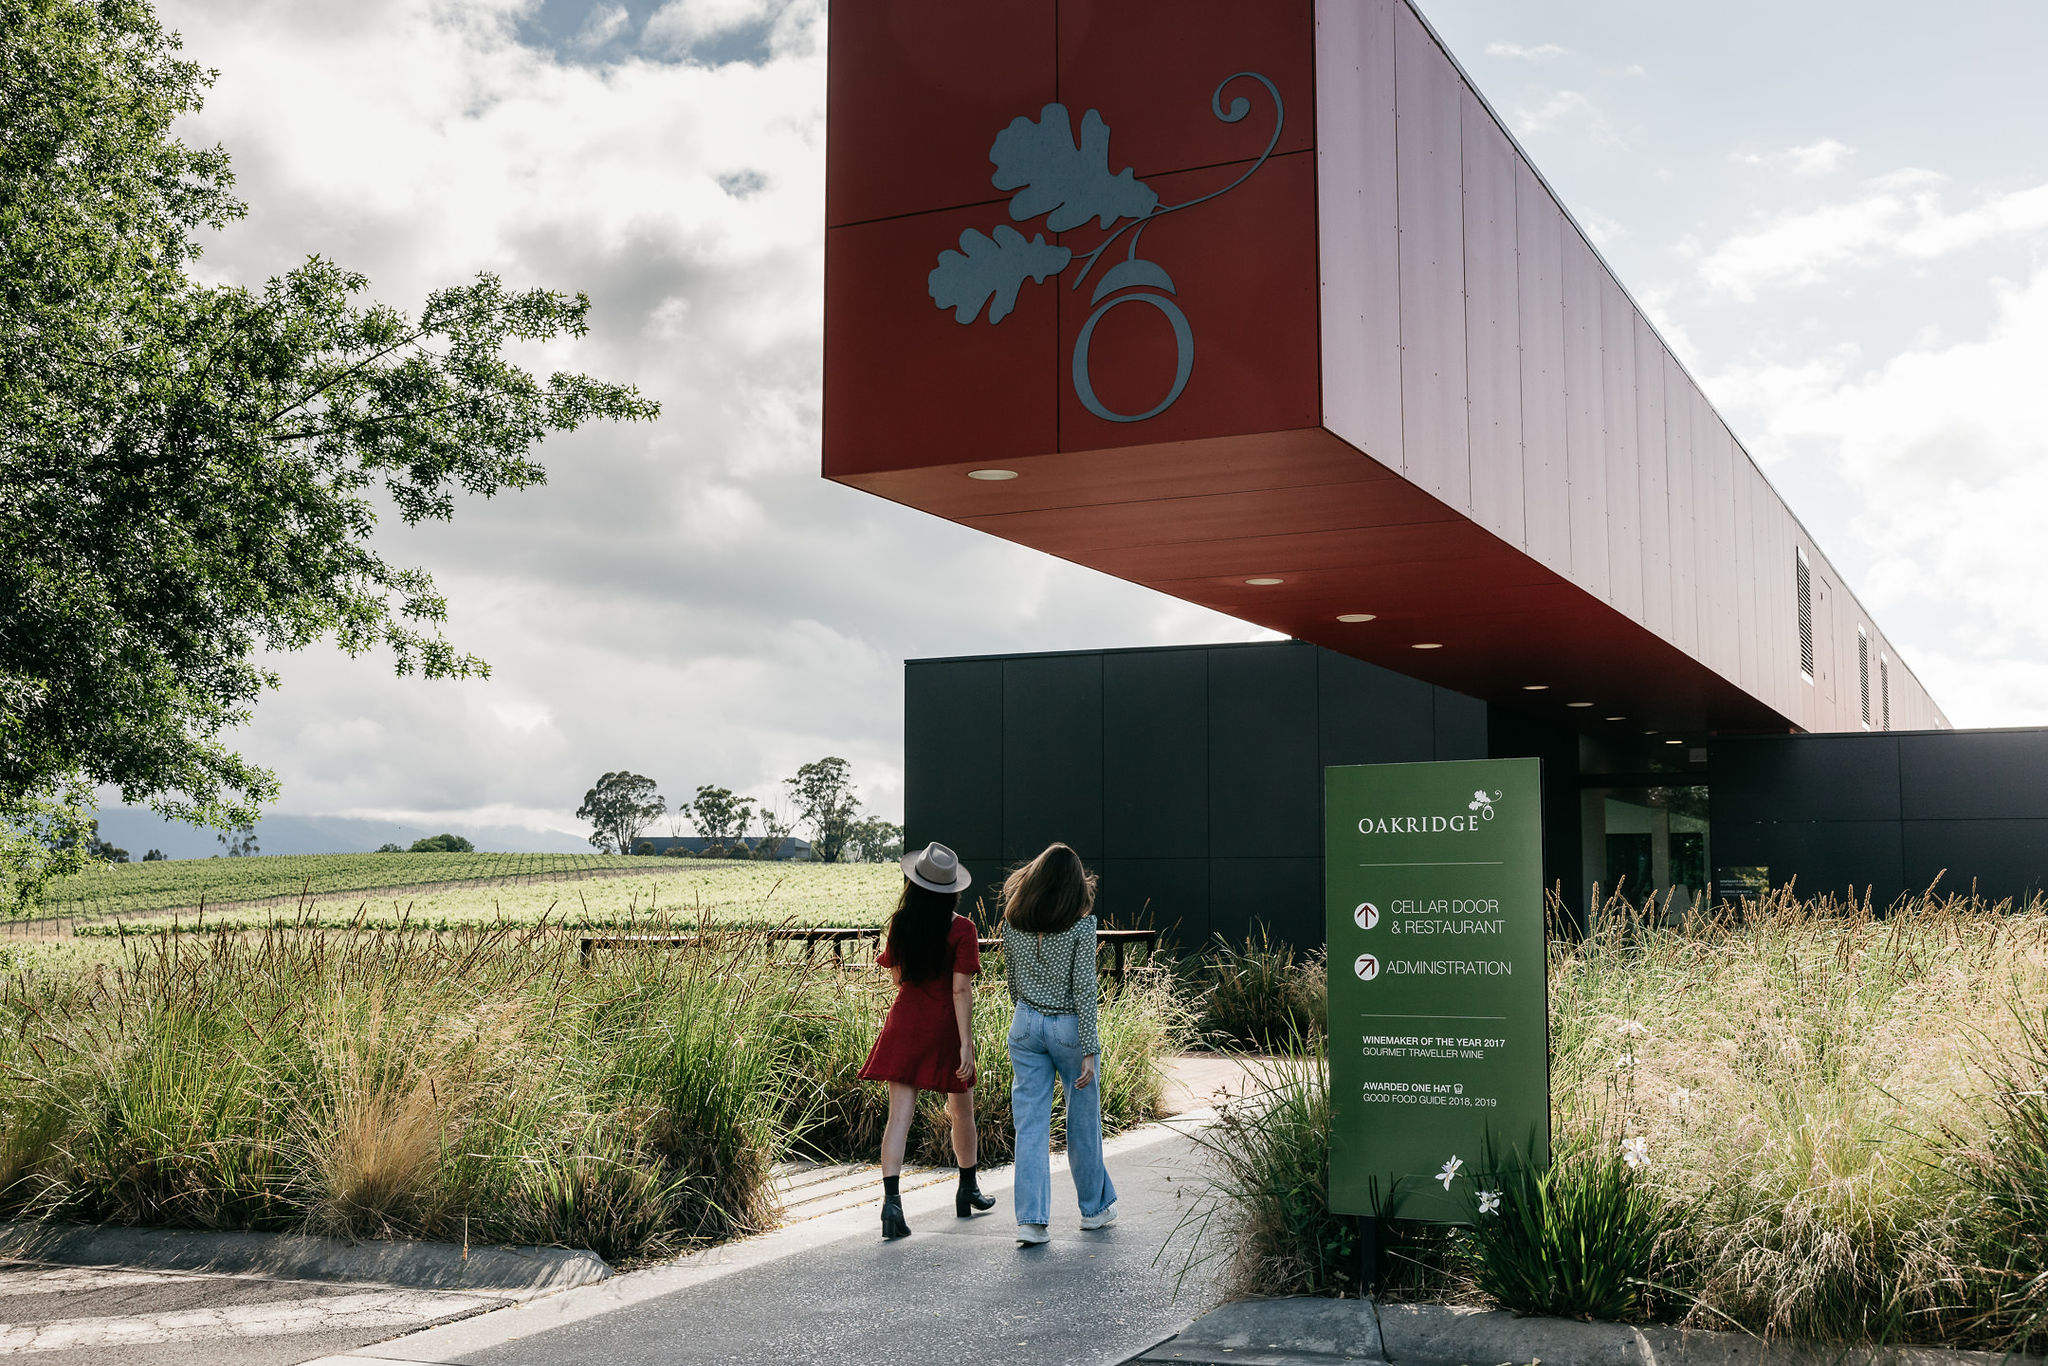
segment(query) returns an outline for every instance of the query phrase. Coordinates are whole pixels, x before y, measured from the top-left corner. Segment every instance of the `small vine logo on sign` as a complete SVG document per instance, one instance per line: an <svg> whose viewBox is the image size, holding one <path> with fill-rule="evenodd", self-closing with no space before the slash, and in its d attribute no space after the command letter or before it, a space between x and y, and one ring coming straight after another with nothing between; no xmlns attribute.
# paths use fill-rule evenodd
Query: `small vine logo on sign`
<svg viewBox="0 0 2048 1366"><path fill-rule="evenodd" d="M1085 111L1076 140L1068 109L1058 102L1044 106L1037 121L1020 116L996 136L990 150L995 188L1014 191L1008 208L1012 221L1023 223L1044 216L1045 228L1056 234L1080 228L1091 220L1108 235L1083 256L1037 232L1029 239L1008 224L998 224L990 235L971 228L961 234L958 251L943 250L928 277L928 291L938 309L951 309L958 324L973 325L986 305L989 324L998 324L1013 311L1026 278L1038 284L1063 274L1077 258L1082 264L1069 287L1078 290L1114 243L1125 238L1125 257L1104 268L1090 296L1092 308L1075 342L1070 366L1076 397L1091 414L1110 422L1139 422L1158 416L1179 400L1193 371L1194 334L1167 270L1138 254L1144 231L1157 220L1229 193L1255 174L1277 146L1285 113L1277 86L1262 74L1246 71L1227 76L1211 94L1212 115L1224 123L1239 123L1251 113L1251 100L1240 94L1224 107L1224 91L1237 81L1252 81L1263 87L1273 102L1273 128L1267 144L1253 165L1223 188L1170 206L1128 166L1114 175L1108 170L1109 127L1095 108ZM1157 311L1173 331L1177 363L1169 390L1154 406L1140 412L1118 412L1096 394L1090 368L1090 345L1098 324L1113 309L1136 302Z"/></svg>

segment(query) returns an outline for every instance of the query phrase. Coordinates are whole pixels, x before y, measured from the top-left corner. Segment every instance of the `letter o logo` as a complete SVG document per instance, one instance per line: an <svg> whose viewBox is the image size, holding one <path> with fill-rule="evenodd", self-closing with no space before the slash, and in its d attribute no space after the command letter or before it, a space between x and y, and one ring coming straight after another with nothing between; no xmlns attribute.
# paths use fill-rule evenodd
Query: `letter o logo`
<svg viewBox="0 0 2048 1366"><path fill-rule="evenodd" d="M1362 954L1355 960L1354 969L1357 977L1364 981L1374 980L1380 973L1380 963L1373 954Z"/></svg>
<svg viewBox="0 0 2048 1366"><path fill-rule="evenodd" d="M1380 912L1374 904L1368 902L1359 904L1355 909L1354 918L1359 927L1366 930L1375 929L1380 919Z"/></svg>
<svg viewBox="0 0 2048 1366"><path fill-rule="evenodd" d="M1111 297L1098 306L1086 321L1077 338L1072 359L1073 384L1078 398L1087 410L1101 419L1114 422L1138 422L1157 416L1173 404L1183 392L1191 373L1194 350L1194 342L1190 325L1175 302L1163 295L1152 293L1130 293ZM1174 332L1177 352L1177 368L1171 388L1163 400L1147 411L1135 414L1121 414L1108 409L1094 393L1089 366L1089 349L1095 325L1113 308L1128 302L1143 302L1157 309L1166 317Z"/></svg>

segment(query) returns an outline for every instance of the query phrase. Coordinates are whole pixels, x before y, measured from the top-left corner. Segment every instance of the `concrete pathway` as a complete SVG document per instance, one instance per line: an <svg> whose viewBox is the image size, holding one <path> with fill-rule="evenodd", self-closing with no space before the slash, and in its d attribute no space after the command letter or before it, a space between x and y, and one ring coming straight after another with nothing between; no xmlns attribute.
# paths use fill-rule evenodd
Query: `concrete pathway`
<svg viewBox="0 0 2048 1366"><path fill-rule="evenodd" d="M779 1366L978 1361L1110 1366L1130 1359L1178 1332L1217 1303L1212 1265L1181 1275L1190 1245L1181 1220L1201 1188L1205 1161L1192 1132L1207 1124L1213 1104L1258 1089L1256 1072L1228 1059L1177 1059L1167 1105L1180 1117L1110 1139L1105 1152L1119 1191L1120 1221L1110 1229L1082 1234L1064 1158L1056 1158L1053 1242L1043 1248L1017 1248L1008 1168L984 1174L983 1188L999 1198L995 1212L968 1221L955 1218L950 1170L906 1173L903 1196L914 1235L897 1243L881 1242L877 1222L878 1173L870 1166L792 1164L778 1173L790 1219L778 1231L539 1301L323 1359L312 1366L567 1366L571 1363L774 1363Z"/></svg>
<svg viewBox="0 0 2048 1366"><path fill-rule="evenodd" d="M233 1361L238 1366L279 1366L511 1303L508 1296L283 1279L271 1276L59 1266L0 1260L0 1357L24 1356L43 1366L165 1366Z"/></svg>

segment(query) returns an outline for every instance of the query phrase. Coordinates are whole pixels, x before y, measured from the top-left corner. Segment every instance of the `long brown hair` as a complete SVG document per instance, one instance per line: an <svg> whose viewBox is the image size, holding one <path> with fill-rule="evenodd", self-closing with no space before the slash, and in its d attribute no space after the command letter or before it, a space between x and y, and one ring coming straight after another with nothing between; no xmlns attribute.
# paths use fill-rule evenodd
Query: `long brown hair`
<svg viewBox="0 0 2048 1366"><path fill-rule="evenodd" d="M1055 842L1030 862L1011 872L1002 888L1003 914L1006 923L1021 931L1044 934L1063 932L1092 912L1098 877L1086 869L1077 853L1065 843Z"/></svg>
<svg viewBox="0 0 2048 1366"><path fill-rule="evenodd" d="M907 984L934 980L948 971L949 962L946 951L952 921L959 899L959 892L938 892L906 879L897 907L887 924L885 939L888 953Z"/></svg>

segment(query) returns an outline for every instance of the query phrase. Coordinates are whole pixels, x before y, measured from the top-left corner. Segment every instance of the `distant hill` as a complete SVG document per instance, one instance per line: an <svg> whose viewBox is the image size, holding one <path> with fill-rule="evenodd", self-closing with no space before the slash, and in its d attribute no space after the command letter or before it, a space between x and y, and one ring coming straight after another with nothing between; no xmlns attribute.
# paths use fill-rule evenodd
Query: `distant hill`
<svg viewBox="0 0 2048 1366"><path fill-rule="evenodd" d="M415 840L447 831L467 838L482 852L594 853L587 839L570 832L510 826L483 826L449 823L431 827L335 816L305 816L278 813L267 816L256 827L257 842L263 854L370 853L388 842L408 846ZM128 851L138 861L149 848L161 849L169 858L203 858L223 852L213 831L164 820L148 810L121 807L98 810L100 838Z"/></svg>

